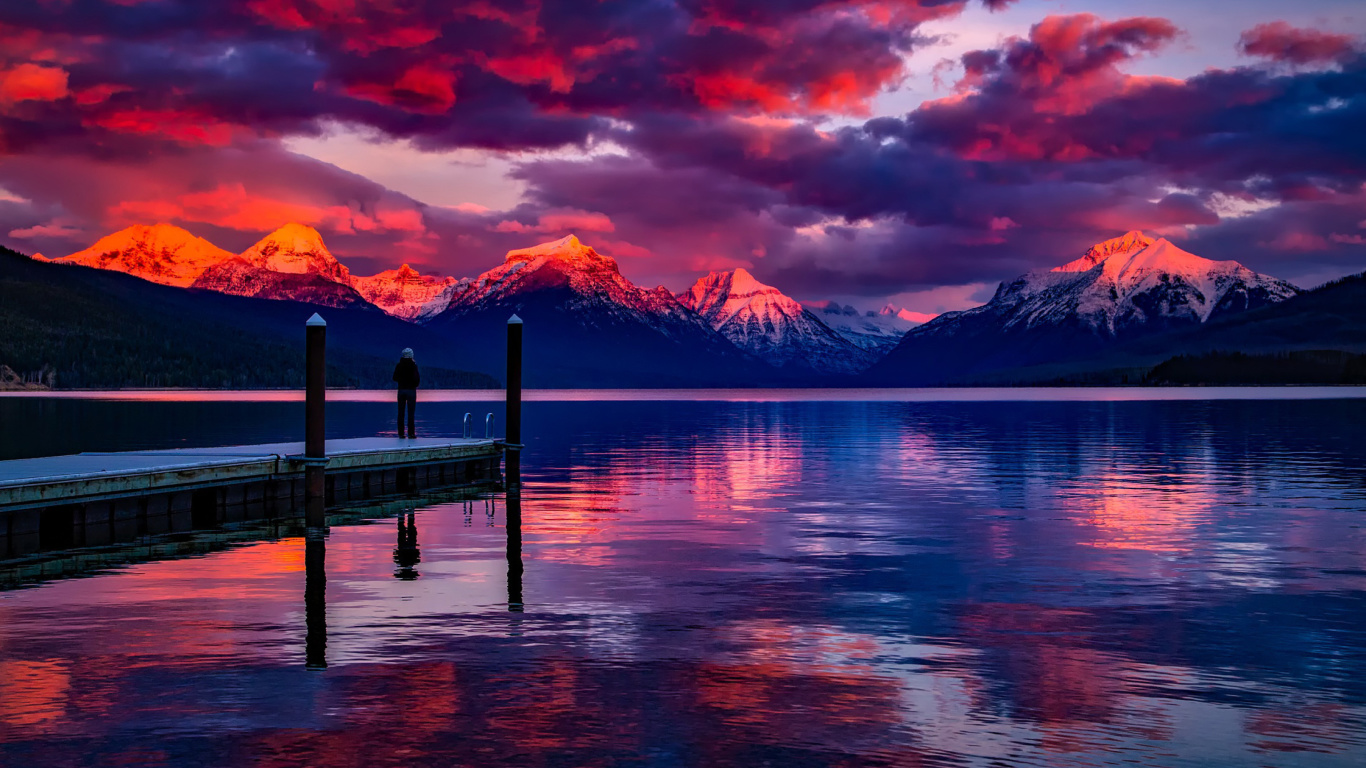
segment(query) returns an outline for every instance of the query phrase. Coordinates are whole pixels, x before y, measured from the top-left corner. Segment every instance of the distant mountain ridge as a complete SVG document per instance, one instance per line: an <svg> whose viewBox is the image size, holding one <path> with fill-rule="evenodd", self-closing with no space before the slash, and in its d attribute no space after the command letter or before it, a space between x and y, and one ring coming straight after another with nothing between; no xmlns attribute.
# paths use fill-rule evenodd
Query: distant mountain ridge
<svg viewBox="0 0 1366 768"><path fill-rule="evenodd" d="M413 322L421 322L429 319L448 307L453 297L472 282L469 278L440 277L421 274L405 263L397 269L384 271L368 277L352 277L352 286L368 301L391 315Z"/></svg>
<svg viewBox="0 0 1366 768"><path fill-rule="evenodd" d="M746 269L738 268L732 271L712 272L701 278L687 291L677 296L682 304L696 312L713 328L741 349L779 367L805 367L821 373L855 373L869 366L877 356L873 351L859 346L827 325L823 320L777 289L759 282Z"/></svg>
<svg viewBox="0 0 1366 768"><path fill-rule="evenodd" d="M817 312L824 323L859 347L873 353L874 358L880 358L892 349L909 330L933 318L933 316L916 313L887 304L878 311L860 312L850 304L842 306L837 302L819 301L802 303L804 307Z"/></svg>
<svg viewBox="0 0 1366 768"><path fill-rule="evenodd" d="M130 227L64 259L31 259L123 272L164 285L248 297L314 304L395 318L432 329L481 370L497 375L501 370L506 318L515 312L529 321L529 366L540 365L543 385L553 386L920 385L984 380L1002 371L1067 365L1137 347L1132 342L1208 326L1284 302L1300 292L1294 285L1255 272L1234 261L1210 261L1136 231L1095 244L1074 260L1002 283L988 304L931 318L887 305L879 312L862 312L831 302L799 302L741 269L708 274L683 293L637 286L622 274L617 262L572 236L508 252L499 264L473 279L423 275L407 264L369 276L356 276L332 254L315 229L296 223L280 227L240 254L231 254L174 226Z"/></svg>
<svg viewBox="0 0 1366 768"><path fill-rule="evenodd" d="M178 387L255 388L302 387L304 374L303 323L319 308L308 304L194 291L153 283L114 270L45 264L0 247L0 364L21 372L50 371L58 388ZM414 346L423 365L423 383L442 388L497 387L502 371L472 372L465 359L444 336L370 309L339 309L321 309L328 323L328 382L330 386L386 388L401 347Z"/></svg>
<svg viewBox="0 0 1366 768"><path fill-rule="evenodd" d="M354 276L327 248L320 233L311 227L291 222L270 233L241 254L232 254L174 225L132 226L103 238L85 250L57 259L35 259L62 264L76 264L127 273L155 283L265 299L297 301L339 308L377 307L385 313L408 320L430 317L445 308L457 280L421 275L408 266L366 277Z"/></svg>
<svg viewBox="0 0 1366 768"><path fill-rule="evenodd" d="M963 311L946 313L911 331L869 374L877 381L912 385L946 382L999 369L1032 365L1092 354L1126 340L1203 323L1227 315L1278 303L1299 294L1299 289L1284 281L1253 272L1235 261L1214 261L1190 254L1163 238L1154 240L1136 231L1092 246L1080 258L1050 270L1031 272L1001 285L987 305Z"/></svg>
<svg viewBox="0 0 1366 768"><path fill-rule="evenodd" d="M79 265L127 273L157 283L179 287L189 287L207 268L234 258L232 254L178 227L166 224L151 226L135 225L102 238L88 248L59 259L34 258L38 260Z"/></svg>
<svg viewBox="0 0 1366 768"><path fill-rule="evenodd" d="M623 278L616 263L571 235L556 241L507 252L504 263L480 275L452 297L449 308L432 319L427 326L456 340L487 367L502 363L507 318L515 313L526 322L527 384L547 386L719 386L729 383L773 383L767 366L736 348L662 286L646 290Z"/></svg>

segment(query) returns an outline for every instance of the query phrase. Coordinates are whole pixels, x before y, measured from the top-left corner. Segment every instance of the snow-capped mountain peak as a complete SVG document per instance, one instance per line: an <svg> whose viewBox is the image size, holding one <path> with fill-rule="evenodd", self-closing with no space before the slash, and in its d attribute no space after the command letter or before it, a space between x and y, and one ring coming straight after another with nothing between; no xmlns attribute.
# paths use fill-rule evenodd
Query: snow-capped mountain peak
<svg viewBox="0 0 1366 768"><path fill-rule="evenodd" d="M782 318L798 317L804 311L799 303L783 294L777 289L759 282L746 269L738 268L732 271L712 272L700 279L685 293L679 297L682 302L704 317L714 328L725 325L742 312L770 323L777 323Z"/></svg>
<svg viewBox="0 0 1366 768"><path fill-rule="evenodd" d="M571 235L558 240L508 252L502 264L480 275L455 294L450 302L450 311L457 314L468 313L506 304L515 307L526 301L551 304L562 310L638 322L670 335L706 330L705 324L689 311L668 291L650 291L635 285L621 274L616 262ZM692 330L679 330L686 325Z"/></svg>
<svg viewBox="0 0 1366 768"><path fill-rule="evenodd" d="M1121 236L1095 244L1085 252L1081 258L1052 269L1053 272L1086 272L1097 264L1107 260L1116 255L1126 255L1141 251L1153 245L1154 241L1140 231L1132 230Z"/></svg>
<svg viewBox="0 0 1366 768"><path fill-rule="evenodd" d="M459 280L455 278L424 275L406 263L396 269L384 271L368 277L353 276L351 284L363 297L389 314L411 321L422 321L434 316L448 307L453 296L470 283L470 279Z"/></svg>
<svg viewBox="0 0 1366 768"><path fill-rule="evenodd" d="M999 317L1003 330L1012 331L1078 324L1103 338L1188 323L1203 323L1216 313L1237 311L1278 302L1299 293L1296 286L1252 271L1234 260L1214 261L1189 253L1164 238L1153 240L1138 232L1131 232L1091 247L1082 258L1050 270L1033 272L1001 285L988 305L963 312L949 313L923 328L924 333L960 324L970 316L982 314Z"/></svg>
<svg viewBox="0 0 1366 768"><path fill-rule="evenodd" d="M321 234L311 227L297 223L288 223L271 233L241 254L242 258L255 267L273 272L292 274L315 274L337 283L350 284L350 271L337 260L324 244Z"/></svg>
<svg viewBox="0 0 1366 768"><path fill-rule="evenodd" d="M52 261L124 272L153 282L180 287L188 287L208 268L232 258L232 254L177 226L162 223L151 226L134 225L100 239L89 248Z"/></svg>
<svg viewBox="0 0 1366 768"><path fill-rule="evenodd" d="M505 257L505 264L543 262L552 260L574 265L604 268L619 271L616 262L609 257L600 254L590 246L585 245L573 234L557 240L522 249L510 250Z"/></svg>
<svg viewBox="0 0 1366 768"><path fill-rule="evenodd" d="M779 366L795 364L826 372L855 372L871 363L869 352L833 330L823 321L777 289L760 282L742 267L731 271L712 272L701 278L686 292L679 295L679 301L697 313L714 329L729 339L740 348Z"/></svg>
<svg viewBox="0 0 1366 768"><path fill-rule="evenodd" d="M875 355L881 355L891 350L910 329L926 321L932 317L900 308L889 303L876 312L870 310L863 313L851 305L842 305L835 301L824 300L804 303L804 307L819 312L819 316L825 324L857 346Z"/></svg>

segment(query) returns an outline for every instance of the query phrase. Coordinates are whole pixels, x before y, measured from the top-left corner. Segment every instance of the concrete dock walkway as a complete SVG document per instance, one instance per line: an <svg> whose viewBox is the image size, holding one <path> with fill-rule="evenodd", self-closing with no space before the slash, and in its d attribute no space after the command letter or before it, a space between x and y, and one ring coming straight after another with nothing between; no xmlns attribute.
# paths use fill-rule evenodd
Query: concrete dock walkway
<svg viewBox="0 0 1366 768"><path fill-rule="evenodd" d="M290 458L303 455L304 442L108 453L91 453L4 461L0 461L0 507L36 504L68 503L75 500L161 490L179 486L238 482L302 472L303 464ZM326 441L329 473L496 456L501 452L496 440L450 438L359 438Z"/></svg>
<svg viewBox="0 0 1366 768"><path fill-rule="evenodd" d="M229 522L303 514L305 469L320 462L304 458L305 444L297 443L80 454L0 462L0 557L23 555L37 551L129 540L139 535L203 528ZM326 440L325 479L327 505L431 488L499 480L504 441L493 439L445 438L381 438Z"/></svg>

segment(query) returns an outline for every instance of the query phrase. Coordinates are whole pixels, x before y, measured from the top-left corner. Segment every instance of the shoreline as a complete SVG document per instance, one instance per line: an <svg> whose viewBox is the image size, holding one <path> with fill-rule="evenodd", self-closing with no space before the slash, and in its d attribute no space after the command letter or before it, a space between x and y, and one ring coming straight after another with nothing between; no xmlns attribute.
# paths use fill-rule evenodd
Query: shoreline
<svg viewBox="0 0 1366 768"><path fill-rule="evenodd" d="M1263 400L1366 399L1366 386L1351 385L1151 386L1105 386L882 388L790 388L526 389L523 397L526 402L963 402L1113 402L1138 401ZM303 389L249 390L193 389L57 390L0 390L0 399L74 399L162 402L304 402ZM502 402L506 394L503 389L473 389L465 390L425 390L419 393L420 401L429 403ZM328 389L328 401L389 403L394 398L394 390Z"/></svg>

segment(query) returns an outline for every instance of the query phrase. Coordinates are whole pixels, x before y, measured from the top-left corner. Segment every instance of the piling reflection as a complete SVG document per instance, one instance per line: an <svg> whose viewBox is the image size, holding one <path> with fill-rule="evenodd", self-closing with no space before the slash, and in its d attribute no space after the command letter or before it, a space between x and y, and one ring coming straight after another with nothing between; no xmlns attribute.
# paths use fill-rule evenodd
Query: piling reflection
<svg viewBox="0 0 1366 768"><path fill-rule="evenodd" d="M419 575L416 570L415 566L422 561L418 543L418 534L415 518L415 513L410 511L406 516L406 525L404 516L401 512L397 519L397 544L393 553L393 560L396 566L394 577L402 580L416 580Z"/></svg>
<svg viewBox="0 0 1366 768"><path fill-rule="evenodd" d="M522 582L523 574L522 545L521 489L508 491L505 507L505 513L508 608L509 612L520 612L524 611Z"/></svg>
<svg viewBox="0 0 1366 768"><path fill-rule="evenodd" d="M326 562L327 529L320 527L310 527L305 536L305 618L306 626L305 649L305 667L311 670L321 670L327 667L327 608L326 591L327 585Z"/></svg>

